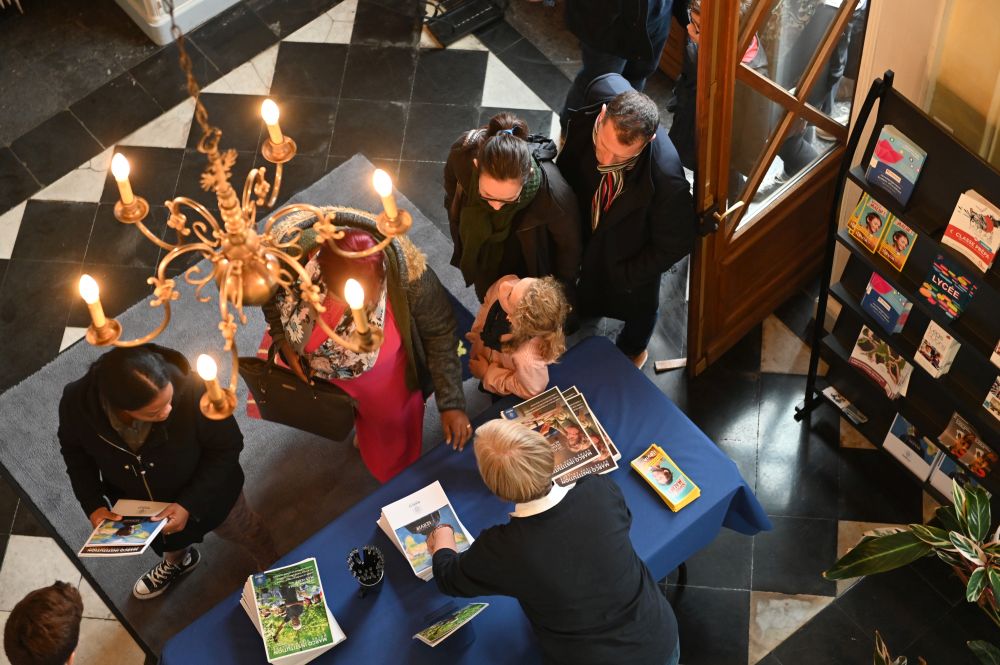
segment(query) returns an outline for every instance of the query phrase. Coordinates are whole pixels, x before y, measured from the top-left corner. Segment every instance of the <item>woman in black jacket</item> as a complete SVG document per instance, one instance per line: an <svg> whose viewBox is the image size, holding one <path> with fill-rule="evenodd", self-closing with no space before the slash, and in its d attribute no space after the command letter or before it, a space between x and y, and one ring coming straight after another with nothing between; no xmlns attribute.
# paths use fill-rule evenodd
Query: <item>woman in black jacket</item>
<svg viewBox="0 0 1000 665"><path fill-rule="evenodd" d="M140 600L159 596L172 582L195 567L201 556L192 545L212 531L247 548L261 570L277 558L271 537L259 516L250 509L242 492L244 476L238 459L244 441L234 417L219 421L207 419L198 408L203 389L182 353L149 344L131 348L115 348L98 359L83 378L66 386L59 407L58 437L74 493L93 526L106 519L122 519L108 508L119 499L164 502L170 504L152 519L169 521L151 547L165 558L137 581L132 594Z"/></svg>
<svg viewBox="0 0 1000 665"><path fill-rule="evenodd" d="M524 121L509 113L500 113L492 118L487 126L465 132L452 146L444 171L445 201L454 247L451 263L460 268L467 284L473 284L481 302L488 288L502 276L512 274L522 277L555 276L563 285L571 302L581 257L580 221L576 197L553 162L556 152L555 144L549 139L529 140L528 128Z"/></svg>

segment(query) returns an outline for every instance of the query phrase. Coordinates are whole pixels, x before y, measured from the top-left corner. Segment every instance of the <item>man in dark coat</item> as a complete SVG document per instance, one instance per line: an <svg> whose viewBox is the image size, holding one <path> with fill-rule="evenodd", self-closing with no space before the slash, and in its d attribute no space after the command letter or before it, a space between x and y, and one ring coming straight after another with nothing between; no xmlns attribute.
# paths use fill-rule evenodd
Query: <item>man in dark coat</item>
<svg viewBox="0 0 1000 665"><path fill-rule="evenodd" d="M641 368L648 356L646 349L657 319L661 275L692 250L697 222L689 187L678 155L658 120L657 105L646 96L632 89L621 75L609 74L596 79L587 89L585 107L571 114L566 137L557 165L576 194L583 217L584 250L577 293L577 308L581 317L607 316L625 321L616 345Z"/></svg>
<svg viewBox="0 0 1000 665"><path fill-rule="evenodd" d="M191 570L201 558L192 545L201 541L209 531L246 546L261 569L278 557L270 537L259 517L249 508L242 493L244 475L238 459L244 440L234 417L212 421L203 415L198 404L205 387L192 373L183 354L152 344L130 349L114 349L96 362L84 377L66 386L59 407L58 438L72 488L85 514L95 527L105 519L121 519L108 508L120 499L170 503L155 519L168 519L168 524L150 546L166 558L138 581L133 595L142 600L161 594L176 577ZM114 406L115 396L104 394L100 387L109 379L116 381L117 389L135 393L145 389L156 396L139 409L124 411Z"/></svg>

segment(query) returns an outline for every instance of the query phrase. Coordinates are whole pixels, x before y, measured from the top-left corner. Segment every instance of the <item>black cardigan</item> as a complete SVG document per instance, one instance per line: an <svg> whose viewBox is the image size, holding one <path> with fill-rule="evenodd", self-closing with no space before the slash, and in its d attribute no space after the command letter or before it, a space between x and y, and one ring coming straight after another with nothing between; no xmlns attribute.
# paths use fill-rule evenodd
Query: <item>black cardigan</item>
<svg viewBox="0 0 1000 665"><path fill-rule="evenodd" d="M516 598L531 622L547 662L579 665L617 663L661 665L670 657L678 641L675 615L646 567L635 552L628 535L632 516L616 483L601 475L582 478L555 507L529 517L511 519L510 523L485 529L466 552L458 554L452 550L438 550L433 557L434 578L441 592L455 596L506 595Z"/></svg>
<svg viewBox="0 0 1000 665"><path fill-rule="evenodd" d="M83 378L67 385L59 405L58 439L74 493L87 516L105 504L105 496L112 502L124 498L178 503L191 513L185 530L154 541L153 549L172 551L199 541L225 519L242 490L244 477L238 458L243 446L243 438L234 417L219 421L208 420L200 411L199 401L204 391L203 383L192 375L183 356L167 349L157 349L172 364L174 389L173 408L167 420L153 425L146 441L137 453L133 453L111 425L101 405L94 370L89 371Z"/></svg>

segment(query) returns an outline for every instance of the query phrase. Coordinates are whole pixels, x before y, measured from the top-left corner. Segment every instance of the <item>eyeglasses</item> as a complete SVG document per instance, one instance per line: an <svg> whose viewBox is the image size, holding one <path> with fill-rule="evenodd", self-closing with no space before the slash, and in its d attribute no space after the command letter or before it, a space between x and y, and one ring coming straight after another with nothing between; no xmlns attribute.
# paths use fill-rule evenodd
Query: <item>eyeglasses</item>
<svg viewBox="0 0 1000 665"><path fill-rule="evenodd" d="M516 204L520 202L523 191L523 183L518 192L516 197L512 199L500 199L484 196L480 189L479 196L485 203L496 203L503 205Z"/></svg>

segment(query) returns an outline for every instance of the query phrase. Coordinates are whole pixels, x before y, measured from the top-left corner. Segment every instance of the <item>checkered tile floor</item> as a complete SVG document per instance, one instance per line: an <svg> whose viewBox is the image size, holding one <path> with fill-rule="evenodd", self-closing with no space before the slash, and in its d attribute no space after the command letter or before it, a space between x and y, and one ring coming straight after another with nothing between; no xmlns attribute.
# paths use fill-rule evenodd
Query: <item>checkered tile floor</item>
<svg viewBox="0 0 1000 665"><path fill-rule="evenodd" d="M809 623L810 640L830 654L870 657L871 626L903 624L941 599L916 572L906 607L883 615L877 602L830 605L850 586L824 581L819 573L873 524L919 522L931 503L900 470L833 414L819 411L808 429L792 420L793 406L801 400L808 351L801 341L809 316L812 295L803 293L782 307L706 373L691 381L678 372L650 376L738 465L771 517L775 530L750 538L727 531L689 562L689 584L674 603L681 624L682 663L711 665L798 664L801 653L788 637L816 615L827 618ZM416 2L250 0L193 33L188 45L211 120L223 129L223 146L239 150L235 181L261 161L258 151L263 129L257 114L262 97L272 95L281 101L283 129L298 142L299 154L287 170L282 195L291 195L358 151L397 177L399 188L439 225L445 226L441 172L449 145L463 130L479 125L500 109L515 109L537 133L553 133L569 79L505 22L442 50L420 33ZM105 308L112 317L149 294L145 281L161 252L112 217L117 190L107 171L115 149L131 158L133 188L152 204L150 228L163 234L167 215L162 202L182 193L215 207L197 185L204 158L194 150L200 133L192 124L194 105L180 86L174 46L150 54L146 44L131 67L13 139L0 152L0 391L18 383L83 335L88 316L74 289L80 274L87 271L101 281ZM24 593L57 577L79 581L79 576L10 489L0 483L0 527L6 554L0 574L0 622ZM80 663L141 663L143 656L90 591ZM684 331L671 317L663 317L651 347L655 358L683 355ZM683 288L667 291L677 311L683 311ZM28 79L0 78L15 93ZM921 637L907 631L896 651Z"/></svg>

